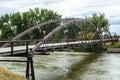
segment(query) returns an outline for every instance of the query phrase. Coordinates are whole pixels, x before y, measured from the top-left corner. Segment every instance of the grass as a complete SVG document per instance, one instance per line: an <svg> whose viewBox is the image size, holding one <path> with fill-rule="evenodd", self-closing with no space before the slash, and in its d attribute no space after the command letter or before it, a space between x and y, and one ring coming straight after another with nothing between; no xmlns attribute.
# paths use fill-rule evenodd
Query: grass
<svg viewBox="0 0 120 80"><path fill-rule="evenodd" d="M110 42L104 44L106 45L103 46L108 47L120 48L120 39L119 37L118 42L112 42L114 43Z"/></svg>
<svg viewBox="0 0 120 80"><path fill-rule="evenodd" d="M6 70L2 68L0 68L0 80L28 80L26 79L25 78L18 75L8 70Z"/></svg>

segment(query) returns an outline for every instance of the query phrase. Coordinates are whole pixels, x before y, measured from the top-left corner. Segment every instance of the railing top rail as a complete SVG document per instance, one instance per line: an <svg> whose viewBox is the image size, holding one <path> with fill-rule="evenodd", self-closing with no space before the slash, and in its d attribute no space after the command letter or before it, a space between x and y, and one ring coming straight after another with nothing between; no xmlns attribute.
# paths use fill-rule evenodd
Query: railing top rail
<svg viewBox="0 0 120 80"><path fill-rule="evenodd" d="M36 39L34 40L12 40L8 41L10 40L0 41L0 43L5 43L18 42L25 42L38 41L42 41L44 39Z"/></svg>
<svg viewBox="0 0 120 80"><path fill-rule="evenodd" d="M12 43L17 42L26 42L39 41L43 41L43 39L36 39L32 40L10 40L0 41L0 43L9 43L14 42ZM79 41L77 40L81 41L85 41L89 39L83 39L85 40L81 39L68 39L64 41L70 41L68 42L73 41ZM49 39L49 41L59 41L57 42L62 41L65 39L56 39L58 40L54 39ZM45 42L46 42L46 41L45 40Z"/></svg>

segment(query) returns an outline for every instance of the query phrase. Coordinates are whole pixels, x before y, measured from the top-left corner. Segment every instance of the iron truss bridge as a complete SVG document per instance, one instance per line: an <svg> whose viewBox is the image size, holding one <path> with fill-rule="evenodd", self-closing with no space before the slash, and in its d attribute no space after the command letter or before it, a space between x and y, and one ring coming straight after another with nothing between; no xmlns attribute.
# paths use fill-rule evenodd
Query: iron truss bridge
<svg viewBox="0 0 120 80"><path fill-rule="evenodd" d="M81 46L87 45L100 44L108 42L114 42L118 41L118 38L116 34L112 34L108 31L106 30L102 31L91 22L87 20L86 21L88 24L88 28L89 26L89 25L93 27L90 28L92 33L91 37L83 39L61 39L56 41L52 40L52 37L59 32L63 30L71 25L74 25L74 27L78 27L79 29L79 35L81 34L85 34L88 32L84 29L83 29L82 25L79 24L84 21L83 20L82 18L69 18L71 19L66 19L50 20L37 25L30 28L19 34L12 39L8 41L0 41L0 46L1 44L0 51L0 55L3 56L22 56L26 57L26 59L25 61L21 60L0 60L2 62L6 62L4 61L11 62L25 62L27 64L26 67L26 78L29 79L35 80L34 68L33 63L33 56L36 54L43 53L41 54L46 54L45 52L65 50L66 49L75 48ZM46 35L45 35L43 39L27 40L21 40L22 37L30 33L36 29L40 29L46 26L52 25L54 24L58 24L55 28ZM14 46L18 43L24 43L24 45ZM97 34L97 39L96 37ZM33 43L35 44L30 44ZM107 37L106 35L107 33Z"/></svg>

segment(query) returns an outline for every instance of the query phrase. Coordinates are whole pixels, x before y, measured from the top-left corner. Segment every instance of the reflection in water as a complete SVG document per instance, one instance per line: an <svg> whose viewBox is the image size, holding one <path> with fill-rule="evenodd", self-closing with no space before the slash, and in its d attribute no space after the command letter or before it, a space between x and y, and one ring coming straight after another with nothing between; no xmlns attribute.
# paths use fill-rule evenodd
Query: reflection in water
<svg viewBox="0 0 120 80"><path fill-rule="evenodd" d="M48 55L38 55L34 56L34 62L35 70L36 80L120 80L120 63L119 65L120 58L120 54L115 54L97 53L86 53L78 52L80 53L74 52L55 52ZM2 62L0 66L1 67L3 67L15 72L23 76L25 75L25 64L23 63L8 63ZM10 59L17 59L15 58L7 58ZM24 58L16 58L19 59L26 59ZM3 59L7 59L5 58L0 58Z"/></svg>

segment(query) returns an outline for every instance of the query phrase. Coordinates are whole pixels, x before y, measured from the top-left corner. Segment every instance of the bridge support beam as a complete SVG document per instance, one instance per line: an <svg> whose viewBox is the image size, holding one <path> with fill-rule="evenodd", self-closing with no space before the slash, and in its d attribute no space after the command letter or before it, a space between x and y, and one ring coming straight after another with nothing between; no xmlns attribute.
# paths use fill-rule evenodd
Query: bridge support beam
<svg viewBox="0 0 120 80"><path fill-rule="evenodd" d="M33 61L33 57L30 53L29 55L28 46L28 42L26 42L26 55L27 59L26 70L26 78L29 79L30 79L31 76L31 80L35 80L34 68Z"/></svg>
<svg viewBox="0 0 120 80"><path fill-rule="evenodd" d="M33 58L30 54L27 58L26 73L26 78L29 79L30 79L30 75L31 76L31 80L35 80L34 67L33 62Z"/></svg>

